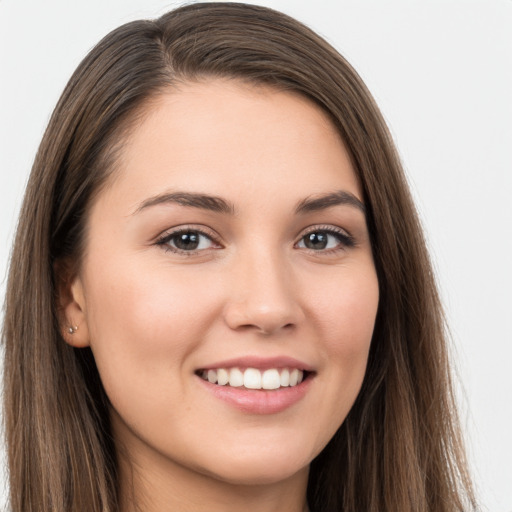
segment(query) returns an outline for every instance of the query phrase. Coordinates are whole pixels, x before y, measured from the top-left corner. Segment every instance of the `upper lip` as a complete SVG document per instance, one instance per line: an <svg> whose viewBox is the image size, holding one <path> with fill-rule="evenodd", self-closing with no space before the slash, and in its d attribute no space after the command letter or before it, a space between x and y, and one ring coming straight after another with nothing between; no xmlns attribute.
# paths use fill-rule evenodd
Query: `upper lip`
<svg viewBox="0 0 512 512"><path fill-rule="evenodd" d="M231 368L235 367L242 368L253 368L261 370L275 368L295 368L306 371L313 371L313 367L306 363L295 358L287 356L268 357L254 356L243 356L241 357L233 358L212 363L200 368L202 370L225 368Z"/></svg>

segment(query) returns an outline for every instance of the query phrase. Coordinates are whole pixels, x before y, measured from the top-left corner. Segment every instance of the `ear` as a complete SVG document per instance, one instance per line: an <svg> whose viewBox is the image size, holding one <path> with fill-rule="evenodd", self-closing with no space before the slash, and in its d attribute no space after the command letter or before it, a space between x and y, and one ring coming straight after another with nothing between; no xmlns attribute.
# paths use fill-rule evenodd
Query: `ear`
<svg viewBox="0 0 512 512"><path fill-rule="evenodd" d="M62 338L70 345L77 348L83 348L89 346L89 332L85 304L85 297L83 283L78 273L71 273L69 265L60 262L55 264L54 269L56 278L57 292L57 301L58 317Z"/></svg>

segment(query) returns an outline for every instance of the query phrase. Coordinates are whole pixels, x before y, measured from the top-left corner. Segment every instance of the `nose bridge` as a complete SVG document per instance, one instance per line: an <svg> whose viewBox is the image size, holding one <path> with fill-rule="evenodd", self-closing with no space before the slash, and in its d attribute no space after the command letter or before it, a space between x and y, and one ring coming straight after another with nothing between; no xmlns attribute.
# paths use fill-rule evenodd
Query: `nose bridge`
<svg viewBox="0 0 512 512"><path fill-rule="evenodd" d="M277 249L257 244L238 253L230 289L230 297L226 306L226 321L231 328L235 329L251 327L261 333L270 334L282 328L295 325L300 321L301 312L294 289L294 279L285 254Z"/></svg>

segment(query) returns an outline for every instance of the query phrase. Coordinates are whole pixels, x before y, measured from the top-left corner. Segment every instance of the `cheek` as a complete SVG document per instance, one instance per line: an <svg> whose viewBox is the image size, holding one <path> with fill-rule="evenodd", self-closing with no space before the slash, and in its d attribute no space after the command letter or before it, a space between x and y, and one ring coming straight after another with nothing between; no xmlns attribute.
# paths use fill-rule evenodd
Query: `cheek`
<svg viewBox="0 0 512 512"><path fill-rule="evenodd" d="M315 295L314 308L310 313L315 320L321 342L324 364L323 372L318 373L324 388L325 415L328 425L319 441L319 446L326 443L344 421L358 395L365 375L369 351L372 338L379 299L378 281L372 266L366 271L349 273L337 282L332 280L326 283L324 289Z"/></svg>
<svg viewBox="0 0 512 512"><path fill-rule="evenodd" d="M204 283L200 280L189 280L186 272L173 272L168 268L155 267L151 270L146 267L143 273L137 266L103 264L100 271L95 272L87 284L87 319L90 331L91 345L101 377L107 392L111 389L113 394L121 381L125 387L136 380L151 382L158 376L164 383L173 377L190 369L183 366L189 353L193 353L216 318L217 314L212 296L204 291Z"/></svg>
<svg viewBox="0 0 512 512"><path fill-rule="evenodd" d="M317 291L311 314L321 330L326 349L330 354L336 353L349 359L358 359L362 356L366 357L372 337L379 300L378 280L372 266L365 272L350 274L338 280L333 279L322 289Z"/></svg>
<svg viewBox="0 0 512 512"><path fill-rule="evenodd" d="M204 287L201 280L190 280L185 272L174 272L169 268L147 266L142 273L140 267L116 264L111 266L103 265L100 271L94 273L88 283L88 306L87 313L91 339L91 347L104 388L113 407L134 431L147 433L157 431L160 424L170 425L175 423L174 410L176 406L184 414L183 398L191 392L188 387L193 370L190 357L201 343L217 315L211 294L201 292Z"/></svg>
<svg viewBox="0 0 512 512"><path fill-rule="evenodd" d="M160 343L167 347L172 336L174 348L179 348L180 340L187 339L186 335L198 325L197 311L210 311L209 305L211 301L208 293L203 293L204 286L201 279L189 280L186 272L174 272L159 265L152 269L146 266L143 271L135 265L129 266L111 265L110 268L103 266L102 270L93 274L87 286L87 316L92 329L91 336L93 340L103 337L105 332L129 334L127 341L131 340L137 344L137 340L150 340L156 345Z"/></svg>

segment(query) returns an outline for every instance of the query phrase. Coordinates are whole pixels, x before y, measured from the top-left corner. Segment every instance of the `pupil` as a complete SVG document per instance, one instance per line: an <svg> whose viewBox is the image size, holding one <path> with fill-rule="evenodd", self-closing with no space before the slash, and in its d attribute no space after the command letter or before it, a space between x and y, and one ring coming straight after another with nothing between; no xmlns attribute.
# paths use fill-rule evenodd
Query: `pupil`
<svg viewBox="0 0 512 512"><path fill-rule="evenodd" d="M197 248L199 244L199 237L197 233L191 232L186 232L177 235L174 242L176 247L180 249L189 250L193 250Z"/></svg>
<svg viewBox="0 0 512 512"><path fill-rule="evenodd" d="M323 249L327 246L328 238L327 233L316 232L318 233L311 233L306 236L305 241L305 247L316 250Z"/></svg>

